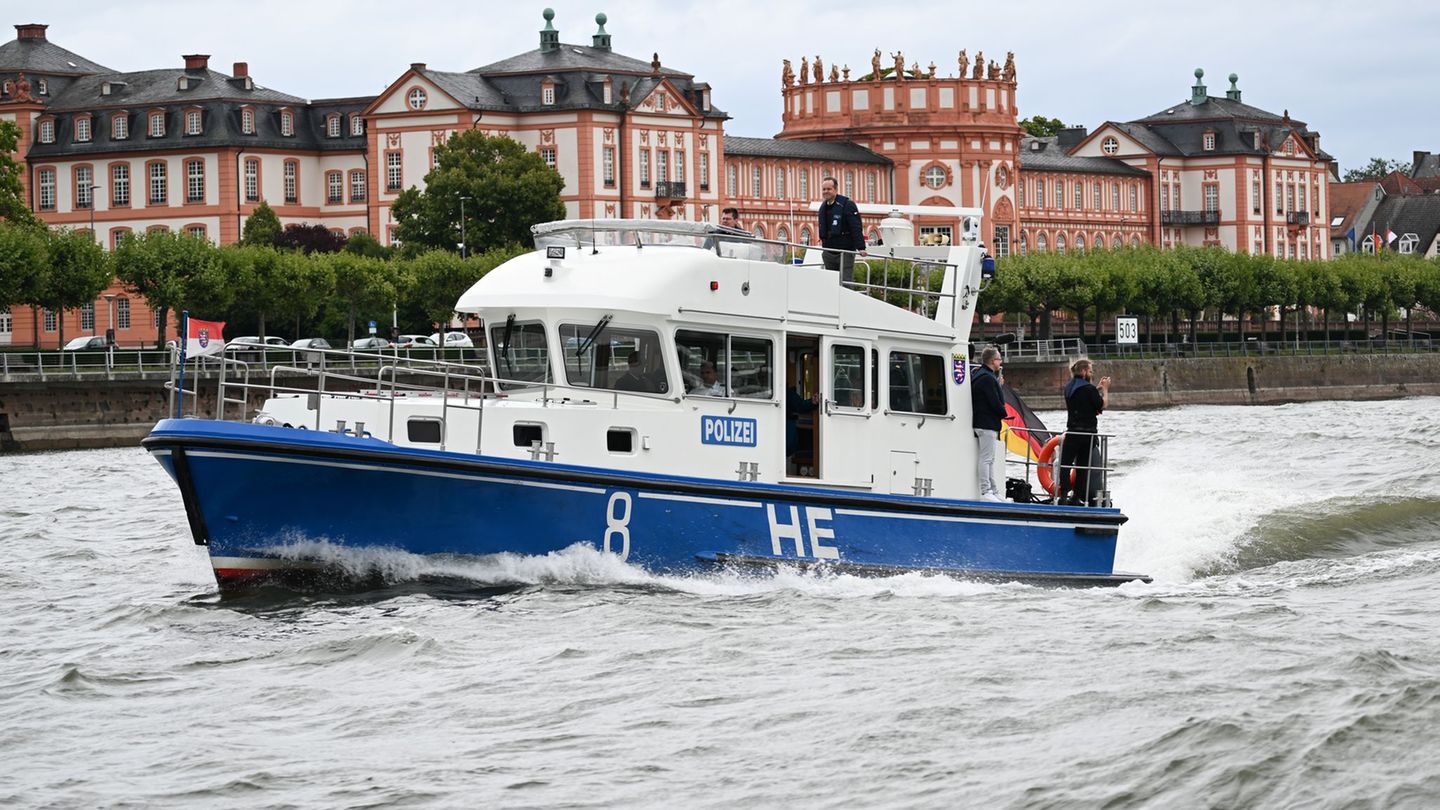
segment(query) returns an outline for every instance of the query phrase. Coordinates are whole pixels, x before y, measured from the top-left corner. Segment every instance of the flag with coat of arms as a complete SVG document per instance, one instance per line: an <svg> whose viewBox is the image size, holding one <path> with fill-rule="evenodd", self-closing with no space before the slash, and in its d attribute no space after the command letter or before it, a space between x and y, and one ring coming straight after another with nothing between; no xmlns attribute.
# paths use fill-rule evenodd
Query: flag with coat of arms
<svg viewBox="0 0 1440 810"><path fill-rule="evenodd" d="M206 321L193 318L188 318L185 352L187 356L192 357L221 353L224 345L223 336L223 330L225 322Z"/></svg>
<svg viewBox="0 0 1440 810"><path fill-rule="evenodd" d="M1386 236L1386 245L1393 243L1397 238L1397 234L1391 229L1387 225Z"/></svg>

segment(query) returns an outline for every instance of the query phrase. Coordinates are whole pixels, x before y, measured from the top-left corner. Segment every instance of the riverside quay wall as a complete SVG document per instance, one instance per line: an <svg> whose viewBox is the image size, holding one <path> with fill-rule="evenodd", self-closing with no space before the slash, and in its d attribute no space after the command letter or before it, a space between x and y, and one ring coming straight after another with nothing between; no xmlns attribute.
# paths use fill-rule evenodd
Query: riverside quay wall
<svg viewBox="0 0 1440 810"><path fill-rule="evenodd" d="M1146 360L1095 360L1096 377L1111 376L1110 409L1130 409L1192 404L1248 405L1323 400L1355 400L1440 395L1440 353L1418 354L1356 354L1321 356L1248 356L1204 358L1173 358ZM1032 408L1064 410L1062 390L1071 377L1067 363L1016 364L1004 367L1006 381Z"/></svg>
<svg viewBox="0 0 1440 810"><path fill-rule="evenodd" d="M1316 400L1379 399L1421 395L1440 396L1440 353L1421 354L1191 358L1143 360L1096 360L1098 374L1112 376L1111 409L1145 408L1189 404L1265 404ZM0 382L0 451L26 451L136 445L167 412L170 400L164 384L169 375L134 373L104 379L15 380ZM1066 363L1007 364L1006 380L1034 409L1064 409L1061 390L1070 377ZM187 387L200 386L203 417L212 415L215 379L188 380Z"/></svg>

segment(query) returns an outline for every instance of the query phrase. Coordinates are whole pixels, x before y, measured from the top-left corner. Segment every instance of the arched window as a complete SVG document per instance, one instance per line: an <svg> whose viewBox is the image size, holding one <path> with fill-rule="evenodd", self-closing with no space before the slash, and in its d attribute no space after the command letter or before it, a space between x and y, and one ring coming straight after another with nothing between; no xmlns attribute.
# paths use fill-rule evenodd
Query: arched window
<svg viewBox="0 0 1440 810"><path fill-rule="evenodd" d="M1112 236L1111 243L1111 248L1117 250L1123 248L1123 242L1121 236L1117 234Z"/></svg>
<svg viewBox="0 0 1440 810"><path fill-rule="evenodd" d="M1043 231L1036 236L1036 250L1040 253L1048 252L1048 240L1047 235Z"/></svg>
<svg viewBox="0 0 1440 810"><path fill-rule="evenodd" d="M758 239L762 239L766 238L766 235L763 226L759 224L754 226L753 233L754 237Z"/></svg>
<svg viewBox="0 0 1440 810"><path fill-rule="evenodd" d="M1057 254L1065 254L1067 251L1066 235L1063 232L1056 235L1055 242L1055 246Z"/></svg>
<svg viewBox="0 0 1440 810"><path fill-rule="evenodd" d="M785 242L789 242L790 235L787 227L783 225L777 226L776 238L778 241Z"/></svg>
<svg viewBox="0 0 1440 810"><path fill-rule="evenodd" d="M1074 245L1075 250L1078 254L1082 254L1085 252L1086 242L1084 234L1076 234Z"/></svg>
<svg viewBox="0 0 1440 810"><path fill-rule="evenodd" d="M1019 238L1019 251L1020 255L1025 255L1028 253L1029 245L1028 231L1021 231Z"/></svg>
<svg viewBox="0 0 1440 810"><path fill-rule="evenodd" d="M1137 235L1131 236L1130 246L1133 248L1138 248L1141 243L1141 238Z"/></svg>
<svg viewBox="0 0 1440 810"><path fill-rule="evenodd" d="M807 246L811 244L811 233L809 227L802 227L800 234L800 243Z"/></svg>

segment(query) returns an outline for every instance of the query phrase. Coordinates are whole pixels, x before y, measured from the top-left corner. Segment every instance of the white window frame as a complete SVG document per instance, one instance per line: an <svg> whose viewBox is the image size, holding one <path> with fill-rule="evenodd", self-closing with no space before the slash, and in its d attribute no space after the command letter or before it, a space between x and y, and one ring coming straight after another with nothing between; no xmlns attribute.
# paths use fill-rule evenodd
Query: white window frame
<svg viewBox="0 0 1440 810"><path fill-rule="evenodd" d="M154 138L165 137L165 113L157 112L148 114L148 128L147 130L149 137Z"/></svg>
<svg viewBox="0 0 1440 810"><path fill-rule="evenodd" d="M193 159L185 161L186 181L186 201L190 203L203 203L205 199L205 167L203 159Z"/></svg>
<svg viewBox="0 0 1440 810"><path fill-rule="evenodd" d="M428 101L428 95L424 89L417 86L410 89L407 93L406 100L409 108L416 111L423 110Z"/></svg>
<svg viewBox="0 0 1440 810"><path fill-rule="evenodd" d="M55 137L55 125L53 120L40 121L38 135L38 141L43 144L49 144L54 143Z"/></svg>
<svg viewBox="0 0 1440 810"><path fill-rule="evenodd" d="M116 302L116 330L128 330L131 326L131 301L127 298L118 298Z"/></svg>
<svg viewBox="0 0 1440 810"><path fill-rule="evenodd" d="M112 165L110 172L112 206L116 207L129 206L131 201L130 172L130 165L126 163Z"/></svg>
<svg viewBox="0 0 1440 810"><path fill-rule="evenodd" d="M149 205L168 205L168 173L167 164L163 161L150 164L147 171L147 200Z"/></svg>
<svg viewBox="0 0 1440 810"><path fill-rule="evenodd" d="M351 170L349 174L350 196L350 202L363 202L366 198L366 173L362 170Z"/></svg>
<svg viewBox="0 0 1440 810"><path fill-rule="evenodd" d="M38 196L37 200L40 210L44 211L55 210L57 203L57 169L47 167L38 170L37 175Z"/></svg>
<svg viewBox="0 0 1440 810"><path fill-rule="evenodd" d="M294 112L287 110L280 113L280 134L284 137L292 137L295 131L294 122Z"/></svg>
<svg viewBox="0 0 1440 810"><path fill-rule="evenodd" d="M185 112L185 134L188 136L196 136L202 134L202 121L203 119L201 110L190 110Z"/></svg>
<svg viewBox="0 0 1440 810"><path fill-rule="evenodd" d="M75 170L76 202L76 208L89 208L94 205L94 179L93 166L77 166Z"/></svg>
<svg viewBox="0 0 1440 810"><path fill-rule="evenodd" d="M255 110L248 108L241 110L241 130L243 135L252 135L256 134L256 125Z"/></svg>
<svg viewBox="0 0 1440 810"><path fill-rule="evenodd" d="M75 119L75 142L86 143L92 141L92 118L89 116L80 116Z"/></svg>
<svg viewBox="0 0 1440 810"><path fill-rule="evenodd" d="M298 161L292 160L286 160L282 166L282 172L284 200L286 204L299 204L298 181Z"/></svg>
<svg viewBox="0 0 1440 810"><path fill-rule="evenodd" d="M938 189L943 188L946 183L947 175L943 167L936 165L932 165L925 170L924 177L924 182L927 187L933 189Z"/></svg>
<svg viewBox="0 0 1440 810"><path fill-rule="evenodd" d="M259 175L260 167L258 158L244 161L244 191L247 202L259 202Z"/></svg>
<svg viewBox="0 0 1440 810"><path fill-rule="evenodd" d="M112 119L111 140L128 140L129 136L129 117L127 113L121 112L113 115Z"/></svg>

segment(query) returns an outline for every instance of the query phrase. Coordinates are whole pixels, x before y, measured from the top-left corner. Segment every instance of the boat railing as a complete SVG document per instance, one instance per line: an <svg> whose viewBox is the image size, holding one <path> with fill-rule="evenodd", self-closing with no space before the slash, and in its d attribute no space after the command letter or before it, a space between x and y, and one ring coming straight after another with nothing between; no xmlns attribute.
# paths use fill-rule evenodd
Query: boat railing
<svg viewBox="0 0 1440 810"><path fill-rule="evenodd" d="M1076 492L1076 497L1087 500L1089 505L1109 507L1113 505L1108 475L1116 469L1110 464L1109 441L1115 435L1077 431L1066 431L1055 435L1062 438L1060 445L1056 447L1050 459L1042 462L1037 454L1028 451L1023 455L1006 452L1006 481L1017 478L1026 482L1034 482L1042 485L1042 501L1058 504L1069 487L1061 485L1063 439L1066 435L1088 437L1093 442L1088 463L1068 465L1064 471L1084 471L1089 474L1088 495ZM1022 434L1027 432L1006 426L1002 434L1002 441L1008 432ZM1053 493L1043 487L1043 481L1047 478L1053 483ZM1010 474L1018 469L1019 475Z"/></svg>

